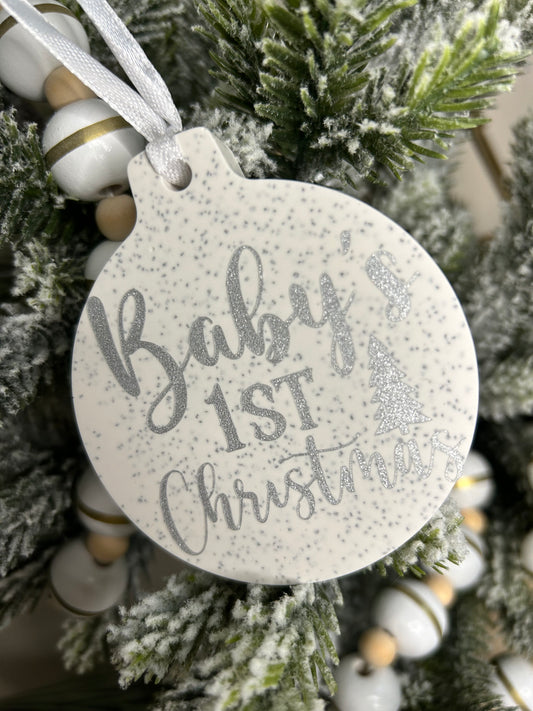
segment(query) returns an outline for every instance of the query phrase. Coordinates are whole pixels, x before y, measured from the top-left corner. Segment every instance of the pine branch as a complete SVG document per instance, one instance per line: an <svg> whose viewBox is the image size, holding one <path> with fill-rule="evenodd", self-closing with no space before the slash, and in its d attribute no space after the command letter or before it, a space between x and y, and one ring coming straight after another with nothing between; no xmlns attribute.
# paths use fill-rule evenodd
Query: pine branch
<svg viewBox="0 0 533 711"><path fill-rule="evenodd" d="M126 685L139 678L163 680L174 688L162 699L162 709L167 703L195 699L201 709L247 709L257 711L264 708L319 709L317 679L320 674L332 688L333 679L327 665L328 659L337 659L330 636L338 628L333 604L340 601L335 583L294 587L287 591L261 586L244 586L215 580L210 576L186 572L179 577L172 577L162 591L148 596L129 610L122 611L122 624L111 627L110 638L114 649L113 660L120 670L121 684Z"/></svg>
<svg viewBox="0 0 533 711"><path fill-rule="evenodd" d="M382 575L386 575L390 567L396 574L403 575L410 573L418 577L425 574L423 566L441 572L447 568L449 563L456 564L464 559L466 548L464 536L460 527L462 519L454 502L449 498L424 527L409 541L378 562L376 566Z"/></svg>
<svg viewBox="0 0 533 711"><path fill-rule="evenodd" d="M379 192L374 202L374 206L399 224L426 249L446 275L460 298L463 291L468 291L471 287L471 274L479 258L471 215L450 197L450 188L453 178L453 165L449 163L432 162L418 166L403 180Z"/></svg>
<svg viewBox="0 0 533 711"><path fill-rule="evenodd" d="M13 255L14 276L11 294L16 303L7 305L0 313L0 415L14 415L36 396L39 386L52 380L55 364L70 350L73 325L77 319L86 294L86 287L83 276L83 263L95 231L88 222L85 208L72 201L65 201L45 166L34 124L19 129L14 112L0 113L0 157L3 167L0 177L0 243L8 245Z"/></svg>
<svg viewBox="0 0 533 711"><path fill-rule="evenodd" d="M106 642L106 637L109 626L118 621L118 609L114 607L102 614L91 617L79 619L67 619L63 625L63 634L58 644L58 648L62 655L63 662L67 670L75 671L78 675L93 671L100 664L107 660L109 651Z"/></svg>
<svg viewBox="0 0 533 711"><path fill-rule="evenodd" d="M99 615L78 619L67 619L63 626L63 634L58 645L66 669L82 674L94 671L102 663L109 659L109 647L107 639L108 632L110 627L119 623L119 614L118 605L127 602L138 599L141 595L148 577L147 570L148 563L153 553L153 546L148 539L140 535L133 535L130 540L130 545L126 555L129 574L127 589L123 600L118 601L116 605Z"/></svg>
<svg viewBox="0 0 533 711"><path fill-rule="evenodd" d="M487 536L487 542L490 550L488 574L484 578L477 593L485 603L488 609L496 613L506 639L509 650L528 658L533 657L533 590L531 586L531 575L523 568L520 558L520 545L523 538L530 529L533 519L530 511L528 516L518 511L514 516L500 510L497 516L490 517L492 523Z"/></svg>
<svg viewBox="0 0 533 711"><path fill-rule="evenodd" d="M2 603L0 610L0 629L7 627L12 620L19 615L30 612L38 602L47 584L48 576L48 566L57 548L53 546L41 552L38 558L29 562L6 577L0 580L0 599Z"/></svg>
<svg viewBox="0 0 533 711"><path fill-rule="evenodd" d="M491 369L483 368L482 372L484 383L480 396L480 416L498 422L524 414L530 414L533 409L533 355L526 357L516 357L510 356L500 361Z"/></svg>
<svg viewBox="0 0 533 711"><path fill-rule="evenodd" d="M384 168L397 177L414 165L413 161L443 157L454 133L484 123L480 111L490 106L494 95L511 88L520 63L526 56L518 31L513 34L500 16L500 0L482 4L470 2L465 9L452 2L445 10L434 9L435 20L429 24L425 8L411 10L412 0L368 3L339 0L334 3L281 0L250 5L237 0L203 0L200 9L208 26L201 31L218 48L213 58L217 66L218 100L236 111L251 113L273 124L269 152L275 157L282 176L321 182L340 177L345 186L364 178L377 177ZM417 34L421 41L412 43Z"/></svg>
<svg viewBox="0 0 533 711"><path fill-rule="evenodd" d="M32 465L32 470L0 489L0 518L2 525L0 532L0 549L3 553L0 563L0 576L4 577L7 573L35 555L36 551L44 547L52 541L60 539L67 526L65 515L72 503L71 492L75 463L71 461L58 462L50 453L40 457L41 463Z"/></svg>
<svg viewBox="0 0 533 711"><path fill-rule="evenodd" d="M3 168L0 174L0 244L9 244L12 249L18 247L34 235L42 233L53 209L64 207L65 199L60 193L50 173L46 168L35 123L30 124L21 130L17 124L15 111L11 110L0 112L0 162Z"/></svg>
<svg viewBox="0 0 533 711"><path fill-rule="evenodd" d="M531 363L533 348L533 333L527 325L533 308L533 294L531 288L533 277L533 255L531 251L531 242L533 235L533 219L531 181L533 174L533 116L530 115L516 125L513 152L514 159L512 180L510 184L511 200L505 211L502 227L490 244L486 253L472 272L472 282L478 286L465 294L464 305L474 337L481 375L481 412L484 417L500 421L506 417L529 414L533 406L533 371Z"/></svg>

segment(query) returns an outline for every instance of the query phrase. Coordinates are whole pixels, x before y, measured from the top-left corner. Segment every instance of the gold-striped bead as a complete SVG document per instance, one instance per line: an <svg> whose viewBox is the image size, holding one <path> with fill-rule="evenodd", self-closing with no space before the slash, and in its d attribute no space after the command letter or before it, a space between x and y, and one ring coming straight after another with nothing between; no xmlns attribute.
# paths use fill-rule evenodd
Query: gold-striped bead
<svg viewBox="0 0 533 711"><path fill-rule="evenodd" d="M34 6L34 8L42 14L54 13L67 15L75 19L77 19L73 13L67 8L61 5L52 3L41 3ZM12 16L8 16L0 25L0 38L8 32L12 28L19 22ZM0 4L0 10L2 10L2 6Z"/></svg>
<svg viewBox="0 0 533 711"><path fill-rule="evenodd" d="M125 128L131 128L130 124L121 116L112 116L80 129L76 131L59 142L47 151L45 158L48 168L50 168L61 159L74 150L102 136L117 130Z"/></svg>

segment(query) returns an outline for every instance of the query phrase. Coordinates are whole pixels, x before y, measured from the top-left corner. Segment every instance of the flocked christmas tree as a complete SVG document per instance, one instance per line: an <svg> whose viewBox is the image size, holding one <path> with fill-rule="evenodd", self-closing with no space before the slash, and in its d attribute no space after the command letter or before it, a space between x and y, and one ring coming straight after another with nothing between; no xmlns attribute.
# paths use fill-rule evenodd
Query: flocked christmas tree
<svg viewBox="0 0 533 711"><path fill-rule="evenodd" d="M533 526L533 478L528 466L533 457L533 333L530 327L533 310L533 117L516 126L512 182L501 229L489 243L477 241L467 213L448 196L453 174L443 161L452 142L486 120L482 114L499 92L510 90L533 41L533 4L527 0L185 0L116 0L112 3L164 77L189 126L204 125L216 132L235 154L247 178L280 177L326 185L368 201L407 229L438 262L459 295L474 334L481 376L481 405L476 447L489 458L495 473L496 493L488 511L486 571L476 589L460 595L451 612L451 629L437 652L424 660L396 663L403 680L403 708L415 711L453 708L498 711L505 705L491 687L493 672L489 651L495 628L510 652L533 658L533 591L519 552L522 539ZM106 681L97 704L172 710L298 710L324 708L335 687L332 670L339 657L357 649L359 637L371 624L369 611L376 592L401 575L454 565L464 553L464 539L456 506L448 502L414 538L375 567L339 581L282 588L233 583L191 570L173 577L158 591L145 596L141 577L151 549L142 535L133 537L128 557L129 588L121 603L99 616L67 622L61 645L67 667L83 674L111 659L123 688L142 678L149 684L141 692L134 686L115 702ZM74 328L87 294L83 265L100 239L89 206L60 192L43 161L39 137L46 111L3 89L0 128L0 231L3 260L0 320L0 552L0 619L3 625L32 608L46 590L48 566L59 546L80 531L72 500L73 481L87 466L71 414L68 373ZM73 1L66 3L88 28L93 54L116 71L116 64ZM402 394L411 404L406 418L380 426L405 428L426 418L406 387ZM57 699L36 695L26 708L58 708ZM77 709L94 702L85 690L73 696Z"/></svg>

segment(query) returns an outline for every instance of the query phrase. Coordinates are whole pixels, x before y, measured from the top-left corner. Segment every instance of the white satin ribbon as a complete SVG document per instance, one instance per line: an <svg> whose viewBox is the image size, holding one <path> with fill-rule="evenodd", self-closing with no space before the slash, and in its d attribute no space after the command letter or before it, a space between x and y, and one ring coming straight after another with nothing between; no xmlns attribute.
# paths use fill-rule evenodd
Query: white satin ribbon
<svg viewBox="0 0 533 711"><path fill-rule="evenodd" d="M155 171L173 185L181 187L189 183L190 171L177 144L172 137L182 129L182 121L165 83L131 33L105 0L78 0L79 4L91 19L139 93L131 88L91 56L49 24L39 12L26 0L1 0L3 8L11 15L68 69L90 88L148 140L146 153Z"/></svg>

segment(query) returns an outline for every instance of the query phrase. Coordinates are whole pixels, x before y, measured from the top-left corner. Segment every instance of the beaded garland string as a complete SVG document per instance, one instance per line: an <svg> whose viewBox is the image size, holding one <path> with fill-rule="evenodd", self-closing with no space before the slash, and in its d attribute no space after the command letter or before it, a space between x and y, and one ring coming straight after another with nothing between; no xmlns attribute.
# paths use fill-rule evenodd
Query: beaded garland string
<svg viewBox="0 0 533 711"><path fill-rule="evenodd" d="M86 278L92 282L118 244L130 234L136 222L135 202L128 191L127 165L145 146L145 139L124 119L54 57L3 8L0 12L0 80L12 91L27 100L46 101L55 112L46 126L43 137L43 151L48 166L62 190L71 196L96 203L95 218L99 230L106 239L89 256L85 270ZM50 568L50 589L62 606L71 613L82 616L98 614L116 604L124 594L129 576L124 556L129 546L129 536L136 530L106 491L90 465L76 487L76 507L79 519L87 530L86 535L66 543L55 555ZM80 22L68 9L54 0L48 3L31 0L32 4L52 26L85 51L89 50L88 38Z"/></svg>
<svg viewBox="0 0 533 711"><path fill-rule="evenodd" d="M335 672L338 688L333 700L333 708L339 711L365 711L370 708L386 711L398 711L402 702L401 682L392 665L399 656L407 660L422 660L436 652L448 629L448 609L454 604L457 594L472 590L481 579L486 568L484 534L487 527L487 519L483 509L490 504L494 491L493 475L490 463L480 454L472 449L466 460L463 475L457 481L451 494L463 517L462 527L467 547L465 558L461 563L448 568L444 574L428 571L423 579L404 579L383 589L376 598L371 614L376 625L362 633L358 642L358 652L344 656ZM494 692L499 695L504 703L528 711L533 710L533 666L530 661L516 654L510 654L500 642L501 649L493 650L492 663L493 674L492 683ZM521 549L521 559L524 569L533 576L533 530L524 537Z"/></svg>

